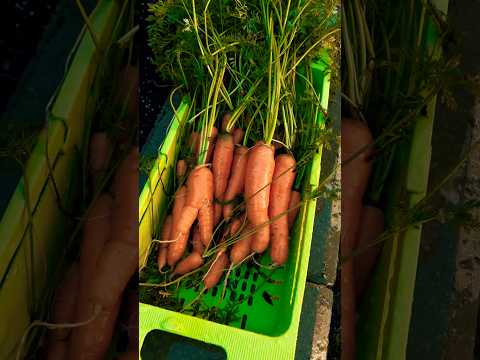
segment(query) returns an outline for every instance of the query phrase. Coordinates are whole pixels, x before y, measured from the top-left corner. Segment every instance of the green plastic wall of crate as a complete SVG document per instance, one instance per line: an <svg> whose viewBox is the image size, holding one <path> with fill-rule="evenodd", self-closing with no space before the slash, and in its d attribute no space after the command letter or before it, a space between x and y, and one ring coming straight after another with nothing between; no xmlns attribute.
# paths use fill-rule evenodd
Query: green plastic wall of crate
<svg viewBox="0 0 480 360"><path fill-rule="evenodd" d="M373 277L372 284L365 295L361 310L357 328L358 359L365 360L405 360L414 293L422 226L420 225L408 229L403 233L386 242ZM412 138L400 144L398 153L394 165L397 175L390 185L390 195L386 212L387 219L396 217L395 206L407 196L408 205L412 207L426 196L427 192L431 157L431 144L436 104L437 99L435 98L428 105L426 115L417 119ZM436 41L437 35L434 26L430 23L426 36L426 44L427 48ZM448 0L431 1L439 10L446 14L448 9ZM407 195L401 191L406 188Z"/></svg>
<svg viewBox="0 0 480 360"><path fill-rule="evenodd" d="M272 312L265 312L265 307L255 308L258 299L254 300L251 315L257 318L253 328L242 329L234 326L228 326L188 315L175 312L146 304L140 303L140 349L147 334L153 330L161 330L215 345L224 349L229 360L270 359L294 359L295 349L308 265L313 226L315 215L316 201L311 201L301 208L293 233L291 251L286 271L283 278L287 281L283 298L276 306L276 317L271 317ZM180 124L188 115L189 103L185 98L178 109L162 146L159 150L159 155L142 192L139 201L140 236L139 253L141 266L145 263L148 249L155 228L164 217L167 205L165 195L162 189L162 181L167 187L173 173L172 168L175 158L176 146L181 135ZM330 77L325 63L319 62L313 65L315 86L321 98L323 107L328 108ZM308 181L313 186L318 185L322 152L321 148L314 156ZM246 264L239 268L242 277L248 269ZM211 307L216 304L218 296L209 298ZM247 292L252 283L248 282ZM318 120L324 122L321 115Z"/></svg>
<svg viewBox="0 0 480 360"><path fill-rule="evenodd" d="M57 260L62 248L62 236L68 220L58 207L51 180L49 180L46 154L48 130L48 157L52 166L55 182L64 201L64 208L71 208L81 185L79 181L81 167L80 162L87 122L88 107L87 103L92 95L89 91L99 63L99 55L88 32L83 31L80 36L66 75L48 115L48 127L43 130L26 165L27 187L22 177L1 219L0 230L0 359L15 359L16 349L25 330L32 320L29 315L31 303L39 303L52 275L47 269L52 269ZM121 4L118 0L101 0L90 17L91 22L100 44L105 44L109 41ZM32 220L34 232L33 239L33 247L29 237L26 199L28 195L33 213ZM35 282L35 288L32 293L31 282ZM52 64L52 66L65 66L62 64ZM33 254L34 263L30 262Z"/></svg>

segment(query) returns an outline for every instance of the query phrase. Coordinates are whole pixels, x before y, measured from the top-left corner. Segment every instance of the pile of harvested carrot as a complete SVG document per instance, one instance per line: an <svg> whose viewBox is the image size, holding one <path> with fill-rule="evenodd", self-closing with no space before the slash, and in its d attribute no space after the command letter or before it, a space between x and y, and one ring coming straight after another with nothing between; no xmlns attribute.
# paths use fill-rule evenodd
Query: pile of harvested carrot
<svg viewBox="0 0 480 360"><path fill-rule="evenodd" d="M270 258L262 258L263 266L270 260L269 266L276 267L288 264L291 230L301 205L313 197L310 190L304 188L312 159L324 142L326 130L318 120L326 113L321 104L319 84L310 65L329 58L334 65L338 49L339 26L336 20L337 5L335 1L305 1L252 0L240 1L231 0L219 2L203 2L195 1L178 3L158 1L150 6L149 44L154 54L153 62L162 80L170 83L189 100L190 108L187 118L181 125L182 131L180 153L176 155L176 179L170 206L154 242L157 253L157 271L171 275L171 280L160 283L156 274L151 282L147 276L141 286L163 287L167 293L175 290L168 287L197 272L202 274L203 290L213 288L226 273L225 284L232 269L249 260L257 262L258 256L268 252Z"/></svg>
<svg viewBox="0 0 480 360"><path fill-rule="evenodd" d="M341 255L345 257L351 256L355 250L373 243L384 230L384 222L382 210L375 206L369 205L364 205L364 196L367 188L372 166L372 152L369 147L373 145L373 139L370 131L364 123L356 119L342 118L342 136L341 140L342 148L342 190L341 213L342 211L340 250ZM381 247L377 245L360 255L345 261L341 268L341 313L342 359L355 359L355 320L357 316L357 303L365 288Z"/></svg>
<svg viewBox="0 0 480 360"><path fill-rule="evenodd" d="M224 118L221 134L217 135L216 127L209 140L207 160L212 162L202 165L189 164L185 159L178 160L176 167L176 175L179 180L186 179L185 183L176 190L171 211L166 217L161 232L160 245L158 251L158 268L162 272L167 264L172 270L174 275L183 275L193 271L203 265L205 252L214 246L215 256L203 279L206 290L213 287L219 282L224 271L241 263L250 255L264 253L268 248L273 265L284 265L288 258L289 231L298 213L301 197L299 192L292 189L294 183L296 162L291 154L286 153L275 156L274 148L260 141L249 149L242 144L244 131L237 127L230 132L226 132L229 113ZM213 245L214 229L218 226L222 233L218 242ZM199 145L194 141L192 147L197 154ZM193 140L198 138L194 132Z"/></svg>
<svg viewBox="0 0 480 360"><path fill-rule="evenodd" d="M57 289L51 322L60 327L49 331L47 359L103 359L109 347L117 320L121 311L125 312L128 302L122 301L123 293L130 279L138 268L138 227L137 223L138 203L138 149L133 147L117 169L110 190L101 194L94 202L85 221L79 259L69 269L61 286ZM92 137L90 145L90 165L92 182L97 181L98 173L107 170L113 147L105 133L95 133ZM138 326L135 319L136 306L130 306L125 326L132 327L131 335ZM138 296L133 293L125 295L133 302L138 302ZM130 343L133 350L138 348L133 336ZM62 324L68 325L62 329Z"/></svg>
<svg viewBox="0 0 480 360"><path fill-rule="evenodd" d="M121 72L119 89L111 103L114 109L123 108L116 119L98 119L94 131L89 140L86 178L89 197L87 210L78 224L83 224L79 242L75 241L78 251L55 292L47 326L48 330L43 349L45 358L50 360L61 359L101 359L109 358L115 353L123 358L138 359L138 288L129 284L138 272L138 207L139 151L131 134L135 134L136 119L138 115L137 85L138 81L138 67L127 64ZM128 335L128 345L118 353L112 340L114 334L120 331ZM113 125L102 132L96 129L107 127L102 122Z"/></svg>

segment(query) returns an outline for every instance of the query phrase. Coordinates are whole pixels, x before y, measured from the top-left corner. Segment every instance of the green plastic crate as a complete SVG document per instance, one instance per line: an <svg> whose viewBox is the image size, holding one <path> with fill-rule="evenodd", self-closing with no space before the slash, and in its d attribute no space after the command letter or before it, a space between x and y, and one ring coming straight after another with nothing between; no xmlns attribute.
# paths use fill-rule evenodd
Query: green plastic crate
<svg viewBox="0 0 480 360"><path fill-rule="evenodd" d="M160 330L220 347L224 350L229 360L268 359L294 359L296 342L307 272L315 213L316 201L310 201L301 208L292 234L289 260L284 269L279 269L273 274L272 279L282 281L282 284L273 284L265 281L251 265L245 264L232 273L229 280L232 286L226 290L225 299L241 302L238 320L226 325L179 313L146 304L140 303L140 349L149 331ZM140 222L140 246L139 253L141 265L145 263L148 249L155 228L162 220L165 215L167 199L162 188L162 182L167 187L173 175L173 164L181 133L180 123L187 118L190 104L185 98L178 108L164 142L159 151L159 155L140 196L139 216ZM329 76L326 63L320 62L313 65L314 75L314 85L322 100L322 106L327 109L329 94ZM310 185L318 186L322 151L321 147L314 156L307 180ZM219 285L207 292L203 300L213 307L222 307L223 303L219 304L223 284ZM187 303L196 296L194 290L181 289L181 295ZM168 353L169 347L165 345L164 357ZM320 115L318 122L323 124L324 118Z"/></svg>
<svg viewBox="0 0 480 360"><path fill-rule="evenodd" d="M367 291L360 312L357 331L358 337L358 359L373 360L401 360L406 359L406 354L408 337L414 293L422 226L409 227L411 228L386 242L373 277L371 286ZM392 219L397 216L395 206L406 198L411 208L426 196L427 192L431 157L431 141L435 115L436 97L429 104L425 115L417 119L412 137L400 144L394 163L396 177L389 186L390 193L386 213L386 219ZM437 40L437 34L434 26L431 22L427 28L426 41L427 48ZM448 0L431 1L441 11L447 14Z"/></svg>
<svg viewBox="0 0 480 360"><path fill-rule="evenodd" d="M69 219L59 208L52 183L48 175L48 168L46 155L48 130L48 156L57 188L62 198L64 208L73 209L81 187L81 159L95 101L91 88L99 66L100 57L88 32L84 30L80 35L72 54L68 69L48 113L48 127L43 130L26 165L27 185L24 177L21 178L0 221L0 359L15 359L17 347L26 328L34 319L30 318L33 304L39 304L43 302L46 291L52 280L59 277L52 273L62 252L65 231L69 223ZM101 0L89 18L100 45L106 45L112 36L123 2L116 0ZM30 237L26 202L27 194L32 208L33 238ZM64 64L52 64L52 66L64 66Z"/></svg>

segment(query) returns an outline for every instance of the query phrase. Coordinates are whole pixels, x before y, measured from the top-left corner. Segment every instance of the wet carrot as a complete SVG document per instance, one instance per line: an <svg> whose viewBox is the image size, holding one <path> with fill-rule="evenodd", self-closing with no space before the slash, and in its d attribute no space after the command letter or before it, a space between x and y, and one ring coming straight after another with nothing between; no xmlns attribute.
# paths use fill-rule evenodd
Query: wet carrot
<svg viewBox="0 0 480 360"><path fill-rule="evenodd" d="M243 141L244 135L244 131L240 128L236 128L233 130L232 137L233 135L234 144L239 144Z"/></svg>

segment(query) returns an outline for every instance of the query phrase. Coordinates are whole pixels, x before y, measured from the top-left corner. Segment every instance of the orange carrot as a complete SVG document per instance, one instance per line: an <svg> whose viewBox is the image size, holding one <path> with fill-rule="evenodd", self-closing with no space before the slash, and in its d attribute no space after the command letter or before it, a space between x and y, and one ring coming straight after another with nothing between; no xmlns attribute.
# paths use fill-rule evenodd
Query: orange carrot
<svg viewBox="0 0 480 360"><path fill-rule="evenodd" d="M91 311L88 305L88 301L90 293L90 288L91 280L95 277L98 259L103 250L104 245L109 241L111 234L111 224L112 218L111 214L113 203L111 196L103 193L97 200L86 220L83 231L83 237L81 245L79 262L80 266L80 280L78 300L76 310L75 321L78 322L84 321L92 316Z"/></svg>
<svg viewBox="0 0 480 360"><path fill-rule="evenodd" d="M92 281L92 287L90 299L94 304L99 306L103 309L110 310L115 306L130 278L138 267L138 264L131 265L136 259L138 263L138 244L135 249L133 243L121 242L113 238L105 246L99 259L97 270L97 276ZM111 271L116 268L115 272Z"/></svg>
<svg viewBox="0 0 480 360"><path fill-rule="evenodd" d="M242 231L239 239L234 244L230 252L230 259L232 264L236 265L243 261L251 252L251 243L255 235L253 232L252 233L253 227L249 223ZM249 236L248 233L250 232L252 232Z"/></svg>
<svg viewBox="0 0 480 360"><path fill-rule="evenodd" d="M72 338L72 346L69 358L74 359L88 358L93 359L102 359L109 345L122 294L128 282L138 268L138 173L139 157L138 148L134 148L122 162L116 172L113 185L114 199L114 204L112 212L112 230L111 239L104 246L98 258L95 275L90 282L89 302L90 314L97 314L95 320L85 326L76 328Z"/></svg>
<svg viewBox="0 0 480 360"><path fill-rule="evenodd" d="M199 165L191 172L188 178L187 183L187 190L186 205L194 207L198 209L204 206L209 204L212 197L213 191L213 175L211 170L207 166L203 165Z"/></svg>
<svg viewBox="0 0 480 360"><path fill-rule="evenodd" d="M233 134L234 144L240 144L243 140L244 135L244 131L240 128L236 128L233 130Z"/></svg>
<svg viewBox="0 0 480 360"><path fill-rule="evenodd" d="M111 341L113 334L120 307L120 300L117 303L107 309L107 308L102 309L94 320L83 326L76 328L72 334L68 353L70 355L65 359L80 360L100 360L104 359ZM95 303L91 303L90 313L94 315L95 309Z"/></svg>
<svg viewBox="0 0 480 360"><path fill-rule="evenodd" d="M268 209L270 193L270 185L272 180L275 163L273 147L259 141L250 151L245 174L245 193L247 205L247 216L249 221L256 227L258 226L255 238L252 242L252 250L258 253L265 251L269 244L270 234L268 222L269 220L268 213Z"/></svg>
<svg viewBox="0 0 480 360"><path fill-rule="evenodd" d="M245 177L245 173L247 165L248 159L248 148L244 146L238 146L235 150L231 168L231 175L224 197L224 202L230 202L234 200L236 196L240 194L244 190ZM223 217L228 220L232 215L233 209L233 205L229 203L223 206Z"/></svg>
<svg viewBox="0 0 480 360"><path fill-rule="evenodd" d="M113 184L114 202L112 214L112 227L111 240L106 243L97 262L97 279L93 283L94 297L98 297L99 303L105 307L116 304L126 284L138 267L138 175L139 155L138 148L134 148L122 162L116 172ZM111 271L112 267L117 269L113 277ZM112 266L111 262L120 266Z"/></svg>
<svg viewBox="0 0 480 360"><path fill-rule="evenodd" d="M295 170L296 162L293 156L287 154L283 154L276 157L272 184L270 189L269 218L272 219L283 214L280 218L273 220L270 225L270 255L273 263L277 265L281 265L285 263L288 257L288 239L289 235L287 211L290 200L291 189L295 179Z"/></svg>
<svg viewBox="0 0 480 360"><path fill-rule="evenodd" d="M346 162L361 149L372 143L373 139L367 125L358 120L343 118L341 125L342 135L341 139L342 177L341 182L342 188L341 211L342 215L341 226L340 252L342 257L350 255L354 248L356 242L362 207L362 199L368 183L371 167L369 159L371 152L365 151L351 161ZM356 295L354 273L354 263L351 259L343 264L341 270L341 315L342 359L355 359L356 347L355 341Z"/></svg>
<svg viewBox="0 0 480 360"><path fill-rule="evenodd" d="M362 210L361 218L358 235L356 243L356 248L362 248L374 243L384 230L384 216L382 210L375 206L365 205ZM382 247L380 243L371 247L367 250L354 258L355 282L357 298L361 297L367 285L371 273L375 265L377 258Z"/></svg>
<svg viewBox="0 0 480 360"><path fill-rule="evenodd" d="M178 179L184 178L182 177L185 176L187 169L187 165L185 160L182 159L177 161L176 170L176 175Z"/></svg>
<svg viewBox="0 0 480 360"><path fill-rule="evenodd" d="M101 255L105 244L109 241L111 234L111 214L113 203L111 196L104 194L99 197L87 219L84 227L83 236L80 253L80 278L78 302L76 307L75 322L85 321L93 316L93 312L92 305L90 301L92 279L96 277L98 259ZM71 348L77 349L83 347L83 340L87 334L84 329L76 328L72 330Z"/></svg>
<svg viewBox="0 0 480 360"><path fill-rule="evenodd" d="M157 263L159 271L163 271L162 270L165 266L167 263L168 250L168 246L160 246L158 252L157 259Z"/></svg>
<svg viewBox="0 0 480 360"><path fill-rule="evenodd" d="M112 197L107 194L102 194L97 199L86 219L83 229L83 236L80 249L80 259L79 257L81 287L84 293L88 289L88 285L95 273L98 257L102 250L105 243L110 239L111 229L111 215L113 203Z"/></svg>
<svg viewBox="0 0 480 360"><path fill-rule="evenodd" d="M138 351L136 350L131 350L127 352L120 355L119 356L117 359L118 360L138 360L139 358Z"/></svg>
<svg viewBox="0 0 480 360"><path fill-rule="evenodd" d="M288 224L289 230L293 225L294 223L300 209L301 208L297 205L301 202L301 194L300 192L296 190L292 190L288 207L288 209L293 209L288 212Z"/></svg>
<svg viewBox="0 0 480 360"><path fill-rule="evenodd" d="M214 211L213 199L210 199L209 203L199 209L198 216L198 222L199 226L200 238L204 246L208 247L212 238L215 218ZM213 193L211 193L212 197L213 197Z"/></svg>
<svg viewBox="0 0 480 360"><path fill-rule="evenodd" d="M200 136L198 132L192 132L191 136L189 140L189 145L191 148L195 156L198 156L200 143L199 144Z"/></svg>
<svg viewBox="0 0 480 360"><path fill-rule="evenodd" d="M169 244L167 258L167 263L172 267L180 260L184 253L186 249L188 241L189 232L191 227L195 221L198 215L199 209L195 207L190 206L186 205L182 210L182 213L178 223L173 224L173 236L172 240L175 240Z"/></svg>
<svg viewBox="0 0 480 360"><path fill-rule="evenodd" d="M230 121L231 117L231 113L227 112L228 113L225 113L222 120L221 129L222 132L225 133L227 128L228 122Z"/></svg>
<svg viewBox="0 0 480 360"><path fill-rule="evenodd" d="M74 263L70 268L61 284L57 290L55 296L52 320L51 322L58 324L69 323L74 322L77 293L80 282L80 273L78 265ZM69 333L69 329L55 329L48 332L48 342L47 359L52 360L60 360L66 358L67 346L67 340Z"/></svg>
<svg viewBox="0 0 480 360"><path fill-rule="evenodd" d="M68 348L67 346L69 341L63 340L62 341L58 341L52 345L48 345L49 347L45 349L45 348L40 350L42 351L36 354L37 356L39 355L41 359L52 360L64 360L66 356Z"/></svg>
<svg viewBox="0 0 480 360"><path fill-rule="evenodd" d="M225 191L228 183L228 179L230 175L232 160L233 162L233 153L234 149L233 138L230 134L223 134L218 139L214 156L212 167L215 183L215 198L221 202L223 200ZM215 203L215 226L220 221L223 207L220 203Z"/></svg>
<svg viewBox="0 0 480 360"><path fill-rule="evenodd" d="M229 258L225 252L221 252L216 259L210 268L204 280L205 289L210 289L214 287L218 283L222 276L224 271L228 268L229 264Z"/></svg>
<svg viewBox="0 0 480 360"><path fill-rule="evenodd" d="M193 247L193 251L199 253L199 254L203 254L204 250L205 249L200 237L200 232L198 226L195 226L194 230L193 231L192 241Z"/></svg>
<svg viewBox="0 0 480 360"><path fill-rule="evenodd" d="M192 271L196 269L202 265L203 264L203 260L202 255L197 252L192 252L192 253L182 260L177 264L173 273L179 275L183 275Z"/></svg>
<svg viewBox="0 0 480 360"><path fill-rule="evenodd" d="M157 262L159 271L161 271L166 264L167 260L168 247L168 243L161 243L159 247L159 250L157 258ZM172 223L173 219L172 215L168 215L165 220L163 224L161 235L161 240L163 241L167 241L171 239L171 235Z"/></svg>
<svg viewBox="0 0 480 360"><path fill-rule="evenodd" d="M135 147L122 162L117 170L113 181L114 207L112 222L112 239L116 239L117 234L121 240L130 241L134 243L138 243L138 194L139 164L139 154L138 147ZM127 239L127 233L130 237Z"/></svg>
<svg viewBox="0 0 480 360"><path fill-rule="evenodd" d="M229 232L232 236L236 234L240 229L244 223L246 218L245 214L233 220L230 226Z"/></svg>
<svg viewBox="0 0 480 360"><path fill-rule="evenodd" d="M221 219L222 215L223 207L221 204L217 203L215 203L214 206L214 225L217 225Z"/></svg>
<svg viewBox="0 0 480 360"><path fill-rule="evenodd" d="M207 166L199 165L191 173L187 181L187 205L198 209L199 213L199 227L202 243L207 247L213 234L213 186L213 175L211 170Z"/></svg>
<svg viewBox="0 0 480 360"><path fill-rule="evenodd" d="M212 173L208 167L204 165L199 165L190 174L187 180L187 191L186 204L183 208L177 222L174 215L173 235L171 239L175 242L170 243L167 259L168 265L173 266L182 257L187 245L190 229L198 215L199 217L199 228L203 243L207 245L211 238L213 230L212 208L213 190L213 177Z"/></svg>
<svg viewBox="0 0 480 360"><path fill-rule="evenodd" d="M104 132L98 132L93 134L90 140L89 151L89 160L90 174L95 184L100 179L107 169L109 164L112 153L112 143L108 135Z"/></svg>
<svg viewBox="0 0 480 360"><path fill-rule="evenodd" d="M215 198L221 201L223 201L225 191L227 187L230 174L233 157L234 149L233 137L229 134L223 134L218 137L213 158L212 169L214 179L215 191Z"/></svg>
<svg viewBox="0 0 480 360"><path fill-rule="evenodd" d="M205 163L210 163L212 156L214 152L214 148L216 147L216 141L218 133L218 131L216 127L213 127L212 130L209 140L208 150L206 158Z"/></svg>
<svg viewBox="0 0 480 360"><path fill-rule="evenodd" d="M168 244L167 256L167 263L172 266L180 259L183 254L183 252L180 253L181 249L185 250L187 244L189 228L187 229L183 229L187 232L181 234L177 233L175 227L179 222L182 216L185 205L187 201L188 191L187 186L183 185L177 190L175 196L174 205L172 211L172 225L169 236L170 240L176 240ZM173 251L173 255L169 255L171 251Z"/></svg>
<svg viewBox="0 0 480 360"><path fill-rule="evenodd" d="M182 214L182 210L186 203L188 193L186 185L182 185L177 191L175 194L175 198L173 207L172 212L172 224L177 224ZM172 238L173 236L173 232L170 236Z"/></svg>

